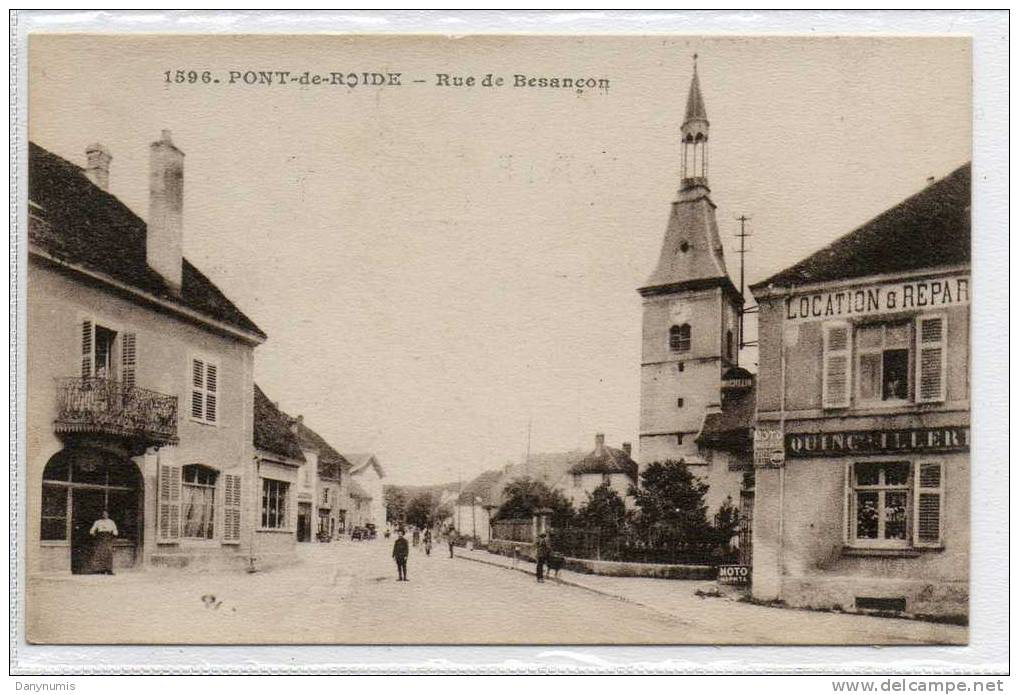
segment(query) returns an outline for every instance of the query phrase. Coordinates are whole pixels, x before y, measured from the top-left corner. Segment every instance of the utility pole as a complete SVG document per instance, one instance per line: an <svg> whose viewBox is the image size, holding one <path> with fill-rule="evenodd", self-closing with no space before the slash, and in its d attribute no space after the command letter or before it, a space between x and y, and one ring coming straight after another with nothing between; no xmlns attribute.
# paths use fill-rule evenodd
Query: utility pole
<svg viewBox="0 0 1019 695"><path fill-rule="evenodd" d="M745 254L749 251L746 247L746 240L751 234L746 231L746 225L752 218L744 214L735 218L740 224L740 233L734 236L740 240L740 246L738 252L740 259L740 285L739 290L741 299L738 329L739 334L738 349L736 355L737 367L739 363L739 351L752 345L756 345L757 341L747 342L744 337L744 316L748 313L753 313L757 312L757 307L747 308L745 296Z"/></svg>

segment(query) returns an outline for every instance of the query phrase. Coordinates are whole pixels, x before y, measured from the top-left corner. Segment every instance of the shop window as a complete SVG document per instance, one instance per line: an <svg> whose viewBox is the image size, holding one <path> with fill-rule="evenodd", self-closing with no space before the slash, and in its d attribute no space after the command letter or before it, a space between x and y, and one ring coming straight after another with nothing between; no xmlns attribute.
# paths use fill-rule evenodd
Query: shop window
<svg viewBox="0 0 1019 695"><path fill-rule="evenodd" d="M674 352L689 352L691 345L691 329L688 323L680 326L674 325L670 328L669 335L669 348Z"/></svg>
<svg viewBox="0 0 1019 695"><path fill-rule="evenodd" d="M214 469L201 465L195 464L182 467L182 517L183 521L182 536L186 538L208 540L214 538L215 488L218 474Z"/></svg>
<svg viewBox="0 0 1019 695"><path fill-rule="evenodd" d="M269 529L284 529L289 528L288 517L289 499L289 483L272 479L263 479L262 492L261 527Z"/></svg>
<svg viewBox="0 0 1019 695"><path fill-rule="evenodd" d="M940 545L942 537L943 501L942 468L940 463L919 463L915 467L908 462L857 462L847 465L848 518L847 539L852 545L864 547L884 547L933 546Z"/></svg>
<svg viewBox="0 0 1019 695"><path fill-rule="evenodd" d="M856 330L858 376L858 396L861 403L882 401L887 402L908 401L910 393L911 324L907 322L860 325Z"/></svg>
<svg viewBox="0 0 1019 695"><path fill-rule="evenodd" d="M48 485L44 484L42 490L41 540L48 541L64 541L68 539L68 502L69 488L65 486Z"/></svg>

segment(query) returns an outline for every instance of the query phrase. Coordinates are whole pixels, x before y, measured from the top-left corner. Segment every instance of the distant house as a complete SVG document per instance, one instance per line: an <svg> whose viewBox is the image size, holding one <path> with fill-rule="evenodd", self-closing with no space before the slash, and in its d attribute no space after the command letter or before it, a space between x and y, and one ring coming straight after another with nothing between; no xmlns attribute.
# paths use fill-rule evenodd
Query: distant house
<svg viewBox="0 0 1019 695"><path fill-rule="evenodd" d="M254 387L254 416L253 439L260 497L260 517L255 529L254 554L261 566L285 561L293 555L297 538L297 522L295 500L299 471L307 464L290 417L279 410L256 383Z"/></svg>
<svg viewBox="0 0 1019 695"><path fill-rule="evenodd" d="M375 518L372 510L373 496L361 486L357 480L351 477L348 481L348 489L350 529L357 527L364 527L370 523L375 523Z"/></svg>
<svg viewBox="0 0 1019 695"><path fill-rule="evenodd" d="M373 453L349 453L343 455L350 463L350 476L370 498L368 516L369 521L375 524L377 530L385 529L386 523L386 512L383 488L384 470Z"/></svg>
<svg viewBox="0 0 1019 695"><path fill-rule="evenodd" d="M638 466L631 457L631 446L628 442L623 444L621 449L612 448L605 445L603 433L595 436L595 448L568 469L567 475L560 479L556 486L572 503L575 509L579 509L587 503L590 494L600 486L607 485L619 495L628 506L632 506L632 499L629 495L630 487L637 486Z"/></svg>
<svg viewBox="0 0 1019 695"><path fill-rule="evenodd" d="M459 535L467 536L484 541L490 540L490 520L501 502L500 495L502 489L500 483L504 475L503 468L484 472L466 484L456 498L453 509L452 524Z"/></svg>
<svg viewBox="0 0 1019 695"><path fill-rule="evenodd" d="M301 524L302 532L297 540L309 542L315 540L335 537L347 531L353 522L349 518L353 507L348 491L350 482L348 473L350 466L349 461L316 432L305 424L303 417L299 415L295 420L297 434L309 463L303 470L301 506L299 512L305 520Z"/></svg>

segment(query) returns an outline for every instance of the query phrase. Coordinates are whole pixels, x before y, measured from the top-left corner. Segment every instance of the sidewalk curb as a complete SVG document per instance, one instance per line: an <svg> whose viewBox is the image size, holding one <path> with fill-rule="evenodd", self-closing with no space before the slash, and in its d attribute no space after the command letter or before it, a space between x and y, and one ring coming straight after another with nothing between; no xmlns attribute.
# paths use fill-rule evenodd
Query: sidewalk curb
<svg viewBox="0 0 1019 695"><path fill-rule="evenodd" d="M554 578L553 581L564 585L582 589L589 592L649 609L657 613L674 617L671 613L664 612L657 608L641 601L614 593L592 587L588 585L567 579ZM529 576L535 576L532 571L523 567L509 566L501 563L488 560L482 557L473 557L457 554L457 558L523 573Z"/></svg>

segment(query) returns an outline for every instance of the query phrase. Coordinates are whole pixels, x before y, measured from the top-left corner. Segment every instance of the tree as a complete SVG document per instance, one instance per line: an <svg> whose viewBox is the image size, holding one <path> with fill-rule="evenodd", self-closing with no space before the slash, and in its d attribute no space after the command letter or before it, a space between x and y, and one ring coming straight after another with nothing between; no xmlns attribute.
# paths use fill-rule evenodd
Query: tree
<svg viewBox="0 0 1019 695"><path fill-rule="evenodd" d="M437 502L432 495L426 492L419 492L407 502L405 520L409 524L421 528L430 528L436 519Z"/></svg>
<svg viewBox="0 0 1019 695"><path fill-rule="evenodd" d="M577 524L581 526L617 531L623 528L627 519L627 512L624 501L616 491L607 484L603 484L588 494L588 500L577 513L576 520Z"/></svg>
<svg viewBox="0 0 1019 695"><path fill-rule="evenodd" d="M504 501L495 515L495 520L531 518L539 507L552 509L551 522L554 528L564 527L571 522L575 513L571 503L559 490L551 490L544 482L527 477L520 477L507 484L503 492Z"/></svg>
<svg viewBox="0 0 1019 695"><path fill-rule="evenodd" d="M739 508L733 505L731 497L727 496L714 517L714 527L717 535L719 547L724 550L728 550L733 537L737 534L739 526Z"/></svg>
<svg viewBox="0 0 1019 695"><path fill-rule="evenodd" d="M407 503L406 495L400 488L393 486L386 486L384 490L385 503L386 507L386 518L389 523L398 523L403 521L405 516Z"/></svg>
<svg viewBox="0 0 1019 695"><path fill-rule="evenodd" d="M641 474L641 487L631 490L640 513L637 518L637 526L647 538L653 533L665 535L671 543L696 543L713 541L715 535L708 521L704 496L709 487L691 473L686 464L681 461L667 460L663 462L652 462Z"/></svg>

